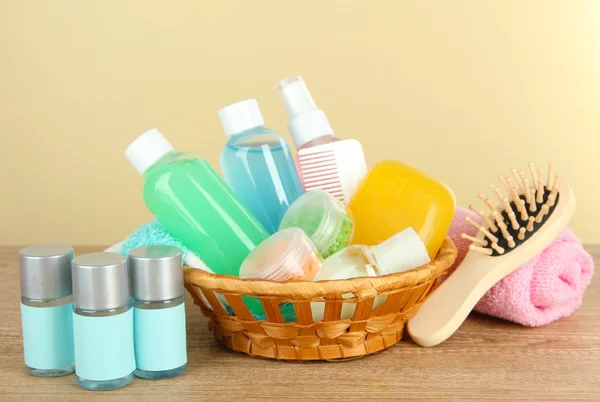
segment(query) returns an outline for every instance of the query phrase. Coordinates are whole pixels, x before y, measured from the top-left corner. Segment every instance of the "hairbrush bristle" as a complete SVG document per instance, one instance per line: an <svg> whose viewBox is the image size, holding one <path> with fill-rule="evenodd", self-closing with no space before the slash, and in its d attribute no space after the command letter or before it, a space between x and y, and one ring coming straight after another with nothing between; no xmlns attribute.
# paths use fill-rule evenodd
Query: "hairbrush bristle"
<svg viewBox="0 0 600 402"><path fill-rule="evenodd" d="M488 231L485 227L472 220L471 218L467 216L463 219L471 224L480 231L486 236L493 242L498 242L499 239Z"/></svg>
<svg viewBox="0 0 600 402"><path fill-rule="evenodd" d="M522 222L527 222L529 217L528 216L525 200L520 198L519 200L521 207L520 211L521 215L520 218Z"/></svg>
<svg viewBox="0 0 600 402"><path fill-rule="evenodd" d="M478 198L480 198L490 209L493 217L493 213L496 212L497 212L495 205L491 202L491 200L487 198L484 194L480 193L479 195L478 193Z"/></svg>
<svg viewBox="0 0 600 402"><path fill-rule="evenodd" d="M465 220L475 227L485 238L475 237L463 233L461 237L471 241L470 249L491 256L501 255L509 252L524 242L535 233L552 213L560 196L559 191L560 177L558 173L554 174L552 163L548 163L548 172L545 176L542 168L536 170L534 165L531 161L528 165L531 173L531 184L523 171L518 171L514 168L509 170L517 184L517 188L510 177L501 176L497 177L506 190L507 195L492 183L487 186L495 195L499 202L496 206L484 193L478 194L478 198L484 202L490 210L489 215L471 205L469 209L477 214L483 221L483 225L465 216Z"/></svg>
<svg viewBox="0 0 600 402"><path fill-rule="evenodd" d="M548 197L548 201L550 202L550 207L554 206L557 197L560 180L560 176L557 172L552 189Z"/></svg>
<svg viewBox="0 0 600 402"><path fill-rule="evenodd" d="M532 163L534 162L529 162L528 165L531 173L532 179L532 183L534 188L536 187L537 179L537 177L534 164Z"/></svg>
<svg viewBox="0 0 600 402"><path fill-rule="evenodd" d="M553 171L553 167L552 162L549 162L548 165L548 174L547 179L546 190L550 191L552 189L553 185L553 176L552 178Z"/></svg>
<svg viewBox="0 0 600 402"><path fill-rule="evenodd" d="M488 188L494 192L498 198L498 199L501 204L504 197L504 196L499 189L500 188L495 187L492 183L489 183Z"/></svg>
<svg viewBox="0 0 600 402"><path fill-rule="evenodd" d="M479 246L472 244L468 246L470 250L477 251L490 256L493 254L493 251L490 249Z"/></svg>
<svg viewBox="0 0 600 402"><path fill-rule="evenodd" d="M505 250L505 249L499 246L498 247L498 243L493 243L492 242L491 247L493 250L492 254L491 254L492 256L494 252L498 253L498 255L500 255L504 254Z"/></svg>
<svg viewBox="0 0 600 402"><path fill-rule="evenodd" d="M530 188L528 179L525 176L523 172L520 172L523 178L525 189L525 203L527 204L531 204L532 202L532 193L531 188Z"/></svg>
<svg viewBox="0 0 600 402"><path fill-rule="evenodd" d="M536 193L536 201L538 204L543 202L544 196L544 186L542 182L543 180L543 171L540 167L540 169L538 169L538 176L537 174L538 179Z"/></svg>
<svg viewBox="0 0 600 402"><path fill-rule="evenodd" d="M520 174L522 172L517 172L517 170L513 168L512 167L511 172L519 185L521 192L525 192L524 183Z"/></svg>
<svg viewBox="0 0 600 402"><path fill-rule="evenodd" d="M484 221L491 232L497 232L498 229L493 222L493 221L485 212L481 210L477 210L473 205L469 205L469 209L479 215L483 220Z"/></svg>
<svg viewBox="0 0 600 402"><path fill-rule="evenodd" d="M480 246L485 247L488 243L487 241L483 239L479 239L469 235L465 233L462 233L461 236L464 239L470 240L472 243Z"/></svg>

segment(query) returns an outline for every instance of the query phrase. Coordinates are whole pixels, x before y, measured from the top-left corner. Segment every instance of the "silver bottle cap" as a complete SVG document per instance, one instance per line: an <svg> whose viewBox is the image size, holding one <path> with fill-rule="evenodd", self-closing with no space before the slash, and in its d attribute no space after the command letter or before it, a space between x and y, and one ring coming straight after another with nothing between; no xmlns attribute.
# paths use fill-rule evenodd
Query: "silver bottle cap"
<svg viewBox="0 0 600 402"><path fill-rule="evenodd" d="M24 248L19 251L20 283L22 296L30 299L41 300L53 299L70 295L72 293L71 276L71 263L74 254L72 246L58 244L43 244L39 245L35 245Z"/></svg>
<svg viewBox="0 0 600 402"><path fill-rule="evenodd" d="M149 246L133 249L129 254L129 265L131 273L132 287L132 296L135 300L148 301L158 301L169 300L181 296L184 292L184 286L182 260L182 253L179 248L171 246Z"/></svg>
<svg viewBox="0 0 600 402"><path fill-rule="evenodd" d="M78 256L73 259L72 264L73 294L73 303L76 308L87 310L109 310L119 308L129 303L130 297L127 264L127 259L123 254L106 252L97 252Z"/></svg>

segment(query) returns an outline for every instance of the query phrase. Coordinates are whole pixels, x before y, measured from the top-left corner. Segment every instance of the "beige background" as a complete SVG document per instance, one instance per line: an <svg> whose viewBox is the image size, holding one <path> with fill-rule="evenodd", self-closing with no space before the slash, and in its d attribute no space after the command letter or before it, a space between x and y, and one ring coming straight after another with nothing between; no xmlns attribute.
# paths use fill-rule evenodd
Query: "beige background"
<svg viewBox="0 0 600 402"><path fill-rule="evenodd" d="M454 189L460 206L477 201L476 194L487 189L487 183L514 166L524 168L530 159L542 164L551 159L578 196L578 208L571 226L585 242L600 242L598 207L600 187L600 1L307 1L84 1L0 1L0 169L2 188L0 203L0 242L11 244L65 241L74 244L105 244L118 241L139 225L153 218L141 201L142 180L123 157L123 150L136 136L149 128L158 127L178 149L198 152L218 169L218 155L225 141L217 116L218 108L248 97L257 97L268 125L288 135L285 115L273 89L279 79L296 72L302 75L339 137L360 139L370 166L384 157L401 160L440 178Z"/></svg>

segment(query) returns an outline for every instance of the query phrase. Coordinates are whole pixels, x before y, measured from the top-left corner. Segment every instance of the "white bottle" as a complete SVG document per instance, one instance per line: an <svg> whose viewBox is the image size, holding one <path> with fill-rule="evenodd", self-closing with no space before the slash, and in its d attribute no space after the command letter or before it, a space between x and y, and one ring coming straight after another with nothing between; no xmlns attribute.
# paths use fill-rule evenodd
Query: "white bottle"
<svg viewBox="0 0 600 402"><path fill-rule="evenodd" d="M335 254L325 260L313 281L336 280L365 276L380 276L407 271L426 264L431 261L425 245L413 228L409 227L381 243L375 246L351 245ZM323 317L325 302L312 302L311 306L314 322L321 321ZM342 311L340 319L352 318L355 308L355 303L343 303ZM385 296L377 296L372 308L375 309L385 302ZM352 298L353 294L344 294L342 298Z"/></svg>
<svg viewBox="0 0 600 402"><path fill-rule="evenodd" d="M329 192L344 203L348 202L365 175L367 171L366 162L361 144L356 140L352 139L340 140L336 138L324 112L317 107L304 82L299 75L292 75L280 81L276 87L278 93L287 113L289 121L288 127L297 150L295 161L297 169L304 191L319 189Z"/></svg>

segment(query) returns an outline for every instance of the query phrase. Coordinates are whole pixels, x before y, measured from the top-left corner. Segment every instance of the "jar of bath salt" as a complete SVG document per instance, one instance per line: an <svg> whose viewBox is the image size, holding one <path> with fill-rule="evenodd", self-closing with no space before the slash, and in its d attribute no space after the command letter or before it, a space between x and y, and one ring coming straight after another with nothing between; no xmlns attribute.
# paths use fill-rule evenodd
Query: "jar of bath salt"
<svg viewBox="0 0 600 402"><path fill-rule="evenodd" d="M321 190L310 190L302 195L289 207L280 224L280 229L295 227L302 229L315 245L324 259L346 247L352 240L354 229L354 220L351 211L347 208L336 198L328 192Z"/></svg>
<svg viewBox="0 0 600 402"><path fill-rule="evenodd" d="M282 282L287 281L302 280L311 281L317 275L322 263L322 258L314 244L300 228L291 227L276 232L261 243L252 251L244 261L240 269L240 279L262 279Z"/></svg>

